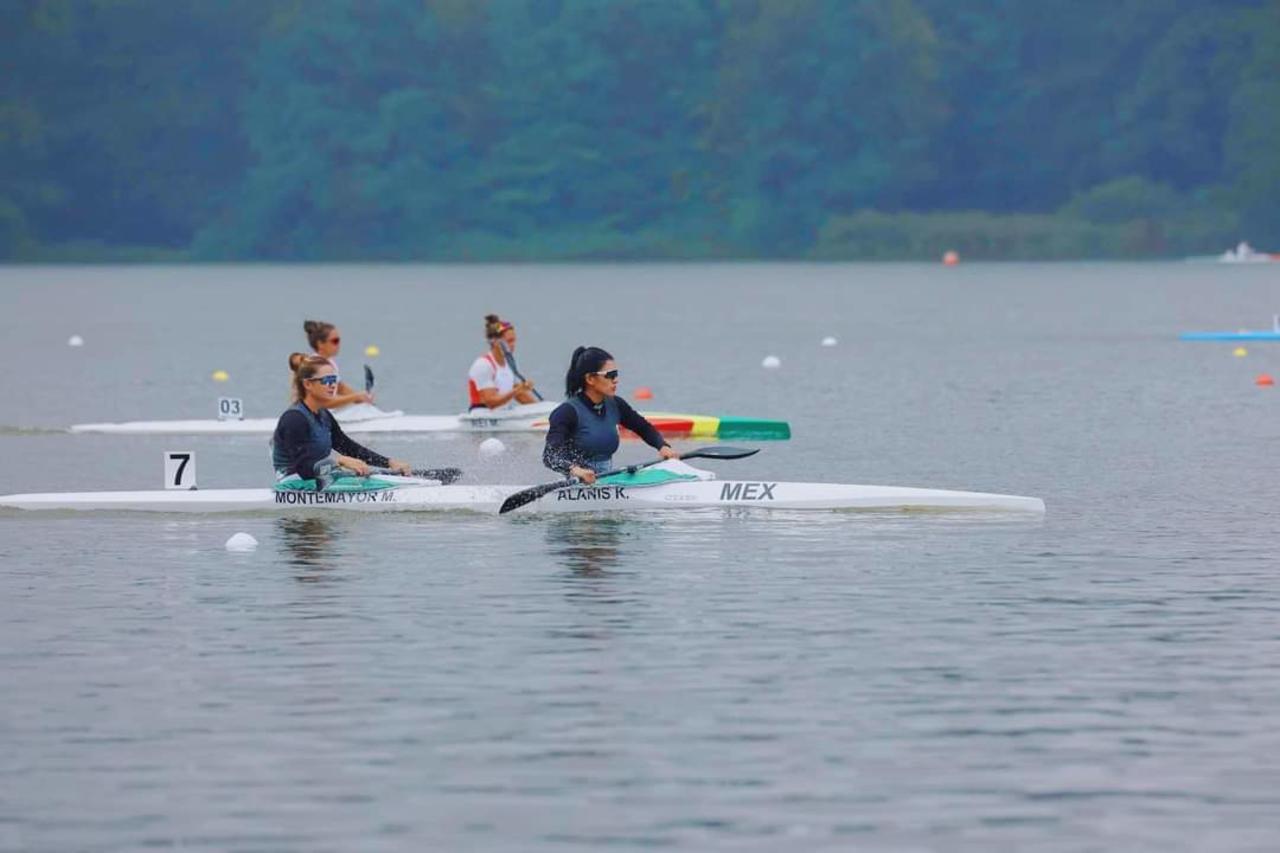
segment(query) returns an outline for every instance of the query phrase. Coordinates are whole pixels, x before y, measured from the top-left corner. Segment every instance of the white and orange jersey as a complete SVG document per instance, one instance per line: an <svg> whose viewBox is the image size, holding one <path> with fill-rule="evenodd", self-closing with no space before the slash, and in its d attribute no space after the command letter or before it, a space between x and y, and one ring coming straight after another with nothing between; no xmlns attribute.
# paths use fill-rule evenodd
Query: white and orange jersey
<svg viewBox="0 0 1280 853"><path fill-rule="evenodd" d="M499 365L489 352L475 359L469 370L468 379L469 403L471 408L485 407L479 392L484 389L496 389L500 395L508 394L514 389L515 378L510 366L506 363Z"/></svg>

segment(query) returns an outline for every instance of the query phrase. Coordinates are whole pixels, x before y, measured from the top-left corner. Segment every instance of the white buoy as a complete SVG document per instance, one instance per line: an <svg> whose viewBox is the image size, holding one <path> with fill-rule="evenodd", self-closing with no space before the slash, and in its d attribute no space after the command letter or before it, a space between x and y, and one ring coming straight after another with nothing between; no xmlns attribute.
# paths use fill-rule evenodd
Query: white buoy
<svg viewBox="0 0 1280 853"><path fill-rule="evenodd" d="M71 347L81 347L84 345L84 341L82 337L78 335L72 335L66 344Z"/></svg>
<svg viewBox="0 0 1280 853"><path fill-rule="evenodd" d="M490 437L481 442L478 449L479 455L483 458L493 458L502 455L506 449L504 444L497 438Z"/></svg>
<svg viewBox="0 0 1280 853"><path fill-rule="evenodd" d="M245 532L237 532L226 541L225 546L226 550L230 552L249 552L255 550L258 545L258 541L251 535Z"/></svg>
<svg viewBox="0 0 1280 853"><path fill-rule="evenodd" d="M762 367L766 369L776 369L780 367L781 363L780 359L772 354L764 358L762 362Z"/></svg>
<svg viewBox="0 0 1280 853"><path fill-rule="evenodd" d="M827 336L822 339L821 344L824 347L833 347L837 345L837 339L831 336Z"/></svg>

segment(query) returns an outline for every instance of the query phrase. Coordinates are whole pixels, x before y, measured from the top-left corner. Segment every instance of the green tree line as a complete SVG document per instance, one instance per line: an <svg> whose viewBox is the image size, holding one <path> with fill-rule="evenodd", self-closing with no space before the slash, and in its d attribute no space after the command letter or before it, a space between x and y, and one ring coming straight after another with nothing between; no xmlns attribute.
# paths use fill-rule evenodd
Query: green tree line
<svg viewBox="0 0 1280 853"><path fill-rule="evenodd" d="M10 0L0 4L0 259L324 260L329 259L524 260L586 258L933 258L949 247L977 257L1140 257L1217 251L1243 238L1280 251L1280 0L542 0Z"/></svg>

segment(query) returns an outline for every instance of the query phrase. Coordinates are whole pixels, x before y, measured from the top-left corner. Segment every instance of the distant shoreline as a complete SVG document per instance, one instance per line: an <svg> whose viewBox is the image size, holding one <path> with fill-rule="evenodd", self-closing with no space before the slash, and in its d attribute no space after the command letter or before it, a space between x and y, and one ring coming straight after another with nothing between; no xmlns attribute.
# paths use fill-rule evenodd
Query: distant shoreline
<svg viewBox="0 0 1280 853"><path fill-rule="evenodd" d="M429 263L472 264L620 262L725 262L748 261L807 262L877 261L896 262L937 262L947 251L955 251L963 261L1049 261L1166 260L1216 256L1239 241L1235 216L1200 212L1177 220L1139 219L1107 223L1067 214L995 214L977 211L916 214L862 211L830 220L821 228L812 246L792 252L754 252L727 241L700 236L681 238L667 233L555 232L523 240L503 239L484 234L461 235L450 250L415 255L372 252L363 255L311 254L288 257L216 257L187 248L107 244L95 241L24 245L0 263L39 264L333 263Z"/></svg>

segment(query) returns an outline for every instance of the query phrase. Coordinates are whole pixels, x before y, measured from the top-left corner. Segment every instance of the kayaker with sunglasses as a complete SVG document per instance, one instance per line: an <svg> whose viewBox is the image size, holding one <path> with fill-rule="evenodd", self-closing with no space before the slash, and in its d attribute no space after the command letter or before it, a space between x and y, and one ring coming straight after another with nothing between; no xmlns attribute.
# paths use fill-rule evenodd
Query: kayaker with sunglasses
<svg viewBox="0 0 1280 853"><path fill-rule="evenodd" d="M517 381L511 355L515 348L517 339L514 325L495 314L485 316L485 335L490 349L473 362L468 373L468 388L470 409L496 409L508 407L514 403L523 404L534 404L539 398L535 395L533 383L521 378Z"/></svg>
<svg viewBox="0 0 1280 853"><path fill-rule="evenodd" d="M659 452L663 459L677 459L680 455L668 445L656 428L617 394L619 372L613 357L606 351L597 347L579 347L574 351L566 378L566 400L551 413L543 458L544 464L551 469L589 484L594 482L598 474L612 468L612 457L619 445L619 425L626 427Z"/></svg>
<svg viewBox="0 0 1280 853"><path fill-rule="evenodd" d="M316 355L328 361L332 366L336 374L341 374L336 358L340 350L341 338L339 331L333 324L308 319L303 325L309 344ZM360 391L339 380L336 392L330 401L325 402L325 408L337 408L357 403L373 403L373 395Z"/></svg>
<svg viewBox="0 0 1280 853"><path fill-rule="evenodd" d="M389 468L407 476L411 474L409 463L387 458L355 442L344 433L328 408L340 385L340 378L329 360L318 354L302 358L294 373L293 386L294 404L280 416L272 441L272 461L279 481L295 476L304 480L323 480L331 476L336 468L343 468L362 476L368 476L370 466Z"/></svg>

